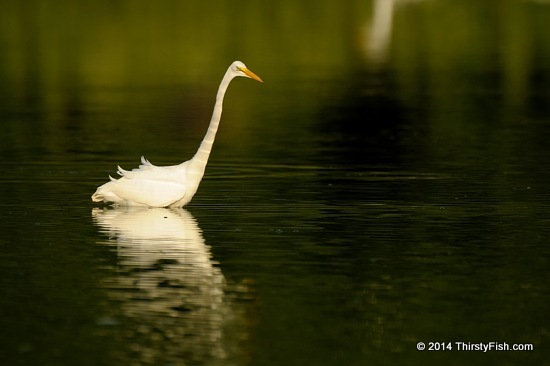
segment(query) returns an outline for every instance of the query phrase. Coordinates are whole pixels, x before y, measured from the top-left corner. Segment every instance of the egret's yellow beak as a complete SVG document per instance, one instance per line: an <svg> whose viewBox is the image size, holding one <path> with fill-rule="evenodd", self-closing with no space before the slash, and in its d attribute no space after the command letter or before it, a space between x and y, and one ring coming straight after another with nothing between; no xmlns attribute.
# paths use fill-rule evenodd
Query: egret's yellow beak
<svg viewBox="0 0 550 366"><path fill-rule="evenodd" d="M248 69L243 67L239 67L239 70L246 74L249 78L251 78L255 80L263 83L263 80L258 76L254 73Z"/></svg>

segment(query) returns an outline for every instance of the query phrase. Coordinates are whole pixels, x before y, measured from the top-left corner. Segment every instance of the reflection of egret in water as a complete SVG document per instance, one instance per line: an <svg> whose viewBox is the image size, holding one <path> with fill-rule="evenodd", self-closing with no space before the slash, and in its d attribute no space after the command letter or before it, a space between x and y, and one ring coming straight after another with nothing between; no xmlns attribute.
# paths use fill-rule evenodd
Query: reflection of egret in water
<svg viewBox="0 0 550 366"><path fill-rule="evenodd" d="M95 222L110 238L106 243L116 248L118 257L117 275L103 284L120 313L121 321L116 315L107 317L105 323L111 323L122 330L124 346L119 348L117 358L122 358L121 364L148 363L156 364L191 362L196 365L217 360L221 362L227 357L227 348L223 339L224 319L232 314L224 302L224 278L219 268L213 265L209 248L205 243L197 223L191 214L183 209L139 208L95 209L91 212Z"/></svg>

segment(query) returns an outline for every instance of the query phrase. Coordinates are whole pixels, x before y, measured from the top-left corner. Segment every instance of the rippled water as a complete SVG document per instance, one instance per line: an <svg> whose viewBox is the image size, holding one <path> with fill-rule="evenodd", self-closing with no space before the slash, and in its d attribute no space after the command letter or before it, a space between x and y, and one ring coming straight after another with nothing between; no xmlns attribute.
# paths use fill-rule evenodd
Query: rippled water
<svg viewBox="0 0 550 366"><path fill-rule="evenodd" d="M5 193L2 213L2 315L4 356L15 364L266 364L301 364L422 363L426 360L414 349L418 341L531 343L543 348L547 338L548 260L548 199L543 182L530 179L531 170L502 172L418 169L406 171L388 166L356 165L332 166L261 164L240 167L233 162L212 164L194 203L185 210L93 208L88 198L94 187L90 182L102 176L101 162L86 163L78 160L57 164L2 164L6 174L1 185ZM541 352L505 355L510 360L539 359ZM455 353L457 364L473 359L470 353ZM489 359L504 360L500 354L491 353ZM446 359L444 355L432 354L433 361Z"/></svg>

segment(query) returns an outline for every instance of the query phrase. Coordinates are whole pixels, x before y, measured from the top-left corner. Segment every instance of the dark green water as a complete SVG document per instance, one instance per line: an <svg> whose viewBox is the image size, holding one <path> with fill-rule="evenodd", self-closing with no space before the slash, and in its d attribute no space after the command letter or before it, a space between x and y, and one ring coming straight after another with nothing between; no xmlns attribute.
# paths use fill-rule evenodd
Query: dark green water
<svg viewBox="0 0 550 366"><path fill-rule="evenodd" d="M193 5L160 3L151 9L134 8L122 1L114 9L104 4L66 7L59 21L54 5L29 8L8 1L4 6L2 54L10 54L0 66L5 82L0 88L0 116L3 133L0 149L0 330L0 363L8 365L239 365L548 365L550 341L550 193L549 42L547 28L550 6L537 2L508 2L500 7L445 1L394 2L393 30L388 45L373 37L384 30L364 32L385 14L371 2L321 3L314 18L298 22L295 14L307 14L307 6L281 4L269 9L248 3L250 12L235 20L231 5L217 2L226 11L216 20L222 29L249 30L237 44L203 23ZM142 154L158 165L176 164L192 157L206 130L217 85L228 64L238 57L266 81L262 84L238 78L230 85L218 137L203 181L191 204L182 210L94 207L89 196L121 166L126 169L136 167ZM531 351L459 351L459 342L468 344L533 345ZM417 350L418 343L438 342L439 351ZM94 15L108 10L113 18Z"/></svg>

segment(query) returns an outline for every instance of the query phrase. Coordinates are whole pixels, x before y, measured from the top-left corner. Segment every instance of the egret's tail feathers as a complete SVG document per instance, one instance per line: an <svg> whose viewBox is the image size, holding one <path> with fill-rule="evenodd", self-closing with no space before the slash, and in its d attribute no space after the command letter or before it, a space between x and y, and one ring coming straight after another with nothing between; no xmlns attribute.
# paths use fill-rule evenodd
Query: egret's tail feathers
<svg viewBox="0 0 550 366"><path fill-rule="evenodd" d="M91 197L92 201L95 202L100 202L104 201L104 199L102 195L97 193L98 192L94 193Z"/></svg>
<svg viewBox="0 0 550 366"><path fill-rule="evenodd" d="M142 164L147 165L153 165L143 156L141 156L141 160Z"/></svg>
<svg viewBox="0 0 550 366"><path fill-rule="evenodd" d="M156 167L155 165L151 163L143 156L141 156L141 164L138 169L145 169L149 168Z"/></svg>
<svg viewBox="0 0 550 366"><path fill-rule="evenodd" d="M117 173L118 174L121 176L124 176L127 172L128 174L128 171L123 169L118 165L117 168L118 168Z"/></svg>

